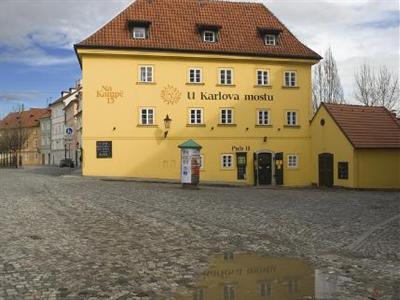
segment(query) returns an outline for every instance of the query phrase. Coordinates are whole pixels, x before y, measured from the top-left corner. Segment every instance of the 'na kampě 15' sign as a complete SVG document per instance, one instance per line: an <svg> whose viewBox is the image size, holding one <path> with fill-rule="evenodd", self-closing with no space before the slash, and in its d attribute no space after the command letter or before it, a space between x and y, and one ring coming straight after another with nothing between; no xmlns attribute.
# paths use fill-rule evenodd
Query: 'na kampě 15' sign
<svg viewBox="0 0 400 300"><path fill-rule="evenodd" d="M103 85L100 90L97 91L97 98L101 98L106 99L108 104L112 104L115 103L116 100L123 97L124 93L123 91L114 91L112 87L111 86Z"/></svg>

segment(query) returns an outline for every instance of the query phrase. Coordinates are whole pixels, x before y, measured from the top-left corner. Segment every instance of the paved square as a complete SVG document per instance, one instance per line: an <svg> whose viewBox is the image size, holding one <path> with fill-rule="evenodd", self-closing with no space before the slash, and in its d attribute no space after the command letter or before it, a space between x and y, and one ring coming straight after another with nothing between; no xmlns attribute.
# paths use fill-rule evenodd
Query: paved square
<svg viewBox="0 0 400 300"><path fill-rule="evenodd" d="M0 299L175 299L178 293L188 293L200 274L207 269L212 258L225 252L254 253L260 256L300 258L317 269L316 281L325 281L324 288L320 287L320 295L336 299L399 299L400 266L399 241L400 196L395 192L368 192L341 190L202 187L199 191L181 190L178 185L149 183L105 181L65 174L69 171L52 168L28 168L23 170L0 170Z"/></svg>

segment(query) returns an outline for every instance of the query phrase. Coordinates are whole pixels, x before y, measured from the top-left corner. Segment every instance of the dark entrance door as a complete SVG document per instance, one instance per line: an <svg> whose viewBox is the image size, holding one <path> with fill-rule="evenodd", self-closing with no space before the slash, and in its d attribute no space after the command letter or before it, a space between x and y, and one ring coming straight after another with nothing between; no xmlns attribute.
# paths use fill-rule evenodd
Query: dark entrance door
<svg viewBox="0 0 400 300"><path fill-rule="evenodd" d="M333 185L333 176L334 168L333 164L334 158L333 154L329 153L321 153L323 154L319 154L319 186L332 187Z"/></svg>
<svg viewBox="0 0 400 300"><path fill-rule="evenodd" d="M247 170L247 154L246 152L236 153L237 159L237 179L239 180L243 180L247 179L246 168Z"/></svg>
<svg viewBox="0 0 400 300"><path fill-rule="evenodd" d="M258 184L261 185L268 185L272 184L272 154L270 153L259 153L258 156Z"/></svg>

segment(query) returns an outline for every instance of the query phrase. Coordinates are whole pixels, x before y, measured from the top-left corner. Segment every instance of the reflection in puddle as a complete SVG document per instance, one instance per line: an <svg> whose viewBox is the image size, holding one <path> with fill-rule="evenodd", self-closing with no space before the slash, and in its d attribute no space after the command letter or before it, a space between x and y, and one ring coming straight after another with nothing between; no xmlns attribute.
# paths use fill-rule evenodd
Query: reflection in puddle
<svg viewBox="0 0 400 300"><path fill-rule="evenodd" d="M333 296L336 291L335 286L325 282L326 278L323 273L314 270L310 265L299 259L291 258L274 258L259 256L255 254L239 253L225 253L214 257L210 263L208 268L200 275L198 279L188 292L181 291L176 298L180 300L252 300L275 299L279 300L292 299L319 299L319 297L326 299Z"/></svg>

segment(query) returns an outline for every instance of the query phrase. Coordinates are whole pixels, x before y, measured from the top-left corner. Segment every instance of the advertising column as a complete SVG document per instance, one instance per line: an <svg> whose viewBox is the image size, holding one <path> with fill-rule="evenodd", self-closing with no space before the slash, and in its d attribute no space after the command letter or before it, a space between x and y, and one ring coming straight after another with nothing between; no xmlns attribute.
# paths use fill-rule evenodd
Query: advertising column
<svg viewBox="0 0 400 300"><path fill-rule="evenodd" d="M188 187L197 188L200 180L200 151L202 147L192 140L190 140L178 146L181 150L181 182L184 187Z"/></svg>

